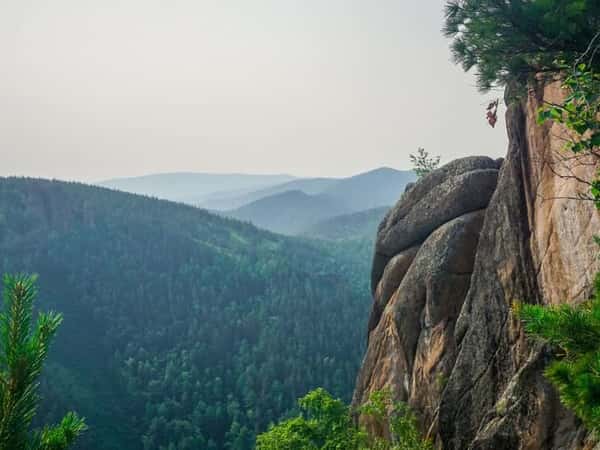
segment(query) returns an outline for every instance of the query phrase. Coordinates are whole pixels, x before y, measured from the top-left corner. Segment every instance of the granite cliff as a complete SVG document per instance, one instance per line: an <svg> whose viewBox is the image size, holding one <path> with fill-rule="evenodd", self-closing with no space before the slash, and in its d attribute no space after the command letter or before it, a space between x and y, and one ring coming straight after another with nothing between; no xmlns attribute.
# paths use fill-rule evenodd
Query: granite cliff
<svg viewBox="0 0 600 450"><path fill-rule="evenodd" d="M594 447L578 421L560 405L556 393L541 374L550 351L528 340L510 310L513 300L547 304L581 301L589 296L593 278L600 268L593 236L600 232L600 218L592 202L574 199L588 187L579 181L591 179L598 167L586 161L565 158L563 131L558 125L537 125L536 112L543 101L559 102L563 95L558 82L538 81L519 95L507 88L507 128L509 143L506 159L496 161L483 156L458 159L431 173L409 187L378 228L372 272L373 306L369 323L368 347L357 381L353 405L362 404L373 390L390 389L396 399L408 402L419 415L423 429L441 449L504 450L578 449ZM386 431L360 417L371 432L386 435Z"/></svg>

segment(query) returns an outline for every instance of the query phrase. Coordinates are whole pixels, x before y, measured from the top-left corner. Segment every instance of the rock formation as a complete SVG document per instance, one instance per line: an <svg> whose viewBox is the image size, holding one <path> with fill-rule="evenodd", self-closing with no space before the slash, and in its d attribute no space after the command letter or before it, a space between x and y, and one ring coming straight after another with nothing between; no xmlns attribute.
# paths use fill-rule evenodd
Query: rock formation
<svg viewBox="0 0 600 450"><path fill-rule="evenodd" d="M582 301L590 294L593 277L600 268L594 234L600 232L600 217L591 202L572 199L588 189L577 179L591 179L598 167L564 158L561 127L536 124L536 113L543 100L561 101L560 83L539 81L522 100L507 100L508 155L503 162L479 156L457 160L425 176L407 190L379 227L372 273L374 302L369 324L369 346L357 381L353 404L362 404L373 390L390 389L397 400L408 401L420 417L424 429L441 449L503 450L580 449L586 445L586 434L573 416L561 407L555 392L541 374L549 351L526 339L517 320L511 315L511 305L514 300L551 304ZM366 423L374 433L386 433Z"/></svg>

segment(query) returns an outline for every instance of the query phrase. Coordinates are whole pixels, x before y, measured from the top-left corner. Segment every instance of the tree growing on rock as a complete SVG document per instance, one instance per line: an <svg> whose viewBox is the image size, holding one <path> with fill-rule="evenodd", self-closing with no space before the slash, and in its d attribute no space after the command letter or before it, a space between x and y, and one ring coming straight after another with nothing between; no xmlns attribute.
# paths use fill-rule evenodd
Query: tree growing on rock
<svg viewBox="0 0 600 450"><path fill-rule="evenodd" d="M555 72L561 68L555 62L559 59L571 64L586 47L600 28L600 2L575 0L451 0L446 2L444 34L452 39L451 49L455 60L468 72L473 67L476 71L478 87L485 92L496 86L503 86L513 81L524 83L531 74L541 72Z"/></svg>
<svg viewBox="0 0 600 450"><path fill-rule="evenodd" d="M52 340L62 321L62 315L52 312L39 314L33 325L33 306L37 293L34 277L5 275L4 280L4 309L0 316L0 450L64 450L70 447L79 435L87 429L84 420L72 412L67 413L59 424L54 426L45 426L41 431L31 431L30 427L39 402L38 381Z"/></svg>
<svg viewBox="0 0 600 450"><path fill-rule="evenodd" d="M591 431L600 432L600 276L596 281L596 293L593 299L582 305L574 306L565 304L551 307L539 305L517 304L513 309L523 322L526 333L549 344L556 350L554 359L546 368L545 375L557 389L562 402L578 416Z"/></svg>
<svg viewBox="0 0 600 450"><path fill-rule="evenodd" d="M579 417L590 430L600 433L600 273L595 280L595 294L591 300L579 305L542 306L516 303L513 310L522 321L527 334L548 344L554 349L554 358L545 370L545 375L558 390L561 401ZM593 59L600 46L600 33L598 33L571 70L565 67L567 75L562 86L569 94L562 104L546 104L539 110L538 119L539 124L552 121L562 124L571 135L572 139L567 139L565 150L575 157L591 158L591 163L597 167L600 160L600 74L594 70ZM574 177L579 181L589 186L590 194L581 200L593 200L600 210L600 177L597 173L595 180L589 181ZM591 55L589 62L581 62L586 55ZM573 174L559 176L571 179ZM599 245L600 239L595 238Z"/></svg>
<svg viewBox="0 0 600 450"><path fill-rule="evenodd" d="M419 179L420 178L432 171L436 169L439 165L440 161L440 156L430 157L428 152L423 148L418 148L417 153L409 155L412 165L413 163L414 171Z"/></svg>
<svg viewBox="0 0 600 450"><path fill-rule="evenodd" d="M355 424L351 416L350 408L341 401L334 398L322 388L318 388L299 400L301 414L271 427L268 431L257 437L256 450L433 450L432 443L420 436L415 416L405 404L392 402L389 392L380 391L374 392L369 400L360 410L361 414L368 416L390 432L391 441L368 436L366 432Z"/></svg>

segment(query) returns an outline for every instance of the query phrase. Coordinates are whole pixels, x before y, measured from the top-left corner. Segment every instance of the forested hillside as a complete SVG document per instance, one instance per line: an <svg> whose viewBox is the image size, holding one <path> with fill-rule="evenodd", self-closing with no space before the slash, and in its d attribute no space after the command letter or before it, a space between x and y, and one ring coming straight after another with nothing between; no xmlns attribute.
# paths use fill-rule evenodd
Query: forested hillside
<svg viewBox="0 0 600 450"><path fill-rule="evenodd" d="M349 401L363 350L364 333L369 305L366 275L370 246L346 247L278 236L242 223L222 218L188 206L72 183L30 179L0 178L0 272L33 272L39 274L40 309L53 308L64 313L64 322L50 355L50 363L43 382L43 409L40 420L53 423L64 409L74 409L87 418L90 429L78 447L91 450L126 449L250 449L256 433L295 408L295 399L319 385Z"/></svg>
<svg viewBox="0 0 600 450"><path fill-rule="evenodd" d="M302 234L304 236L330 240L365 239L371 242L376 233L378 227L388 211L390 207L380 207L354 213L341 215L319 222L307 228Z"/></svg>
<svg viewBox="0 0 600 450"><path fill-rule="evenodd" d="M250 222L256 226L276 232L292 235L298 234L308 228L314 223L330 217L348 213L347 209L333 198L323 195L310 195L298 190L293 190L266 197L227 213L231 217Z"/></svg>

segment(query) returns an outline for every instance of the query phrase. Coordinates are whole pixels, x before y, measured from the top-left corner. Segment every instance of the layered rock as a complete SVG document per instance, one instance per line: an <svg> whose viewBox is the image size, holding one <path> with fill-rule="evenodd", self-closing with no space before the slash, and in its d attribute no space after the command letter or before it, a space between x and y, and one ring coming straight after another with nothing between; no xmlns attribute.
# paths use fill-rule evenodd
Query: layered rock
<svg viewBox="0 0 600 450"><path fill-rule="evenodd" d="M510 311L513 300L551 304L582 301L590 294L593 277L600 267L593 235L600 233L600 217L591 202L576 199L589 188L580 180L590 180L598 168L589 162L564 158L562 131L558 125L539 126L534 119L542 101L560 102L563 94L558 83L537 83L523 100L509 102L507 117L509 152L498 173L499 162L479 157L455 161L417 181L390 212L378 230L372 276L375 303L369 325L369 340L367 353L357 381L354 404L365 402L371 391L389 387L397 399L408 401L420 416L424 428L440 448L484 450L547 449L581 449L586 445L586 435L572 415L562 408L554 391L541 374L549 355L546 349L528 341Z"/></svg>

